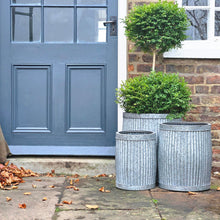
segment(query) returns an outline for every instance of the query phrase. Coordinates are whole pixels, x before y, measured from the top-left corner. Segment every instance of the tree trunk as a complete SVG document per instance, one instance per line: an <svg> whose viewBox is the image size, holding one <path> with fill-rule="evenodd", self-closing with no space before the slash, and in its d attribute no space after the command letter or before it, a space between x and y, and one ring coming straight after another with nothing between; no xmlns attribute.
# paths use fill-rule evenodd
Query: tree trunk
<svg viewBox="0 0 220 220"><path fill-rule="evenodd" d="M156 50L154 50L153 53L153 60L152 71L155 71L155 67L156 59Z"/></svg>

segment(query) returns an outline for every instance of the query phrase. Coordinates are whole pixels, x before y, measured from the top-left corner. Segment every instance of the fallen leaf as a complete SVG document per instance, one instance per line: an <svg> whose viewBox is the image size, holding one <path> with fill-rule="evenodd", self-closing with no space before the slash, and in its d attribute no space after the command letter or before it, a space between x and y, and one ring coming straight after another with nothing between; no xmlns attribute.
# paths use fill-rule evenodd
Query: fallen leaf
<svg viewBox="0 0 220 220"><path fill-rule="evenodd" d="M53 185L49 186L49 188L56 188L54 187L56 186Z"/></svg>
<svg viewBox="0 0 220 220"><path fill-rule="evenodd" d="M74 185L73 188L75 191L79 191L79 188L75 187Z"/></svg>
<svg viewBox="0 0 220 220"><path fill-rule="evenodd" d="M19 204L19 208L24 209L26 209L26 204L24 202L23 204Z"/></svg>
<svg viewBox="0 0 220 220"><path fill-rule="evenodd" d="M52 172L50 173L55 174L55 170L54 169L50 171Z"/></svg>
<svg viewBox="0 0 220 220"><path fill-rule="evenodd" d="M84 178L88 178L88 175L85 175Z"/></svg>
<svg viewBox="0 0 220 220"><path fill-rule="evenodd" d="M99 191L104 192L105 192L104 186L103 188L102 186L99 190Z"/></svg>
<svg viewBox="0 0 220 220"><path fill-rule="evenodd" d="M215 190L220 191L220 187L219 187Z"/></svg>
<svg viewBox="0 0 220 220"><path fill-rule="evenodd" d="M93 210L95 210L99 208L99 206L97 205L86 205L87 208Z"/></svg>
<svg viewBox="0 0 220 220"><path fill-rule="evenodd" d="M61 202L64 204L68 204L68 205L72 204L72 201L67 201L65 200Z"/></svg>
<svg viewBox="0 0 220 220"><path fill-rule="evenodd" d="M41 182L43 180L39 179L34 180L37 181Z"/></svg>
<svg viewBox="0 0 220 220"><path fill-rule="evenodd" d="M198 193L193 192L189 191L188 194L189 195L197 195Z"/></svg>
<svg viewBox="0 0 220 220"><path fill-rule="evenodd" d="M73 181L75 182L73 183L78 183L79 181L79 179L77 179Z"/></svg>
<svg viewBox="0 0 220 220"><path fill-rule="evenodd" d="M63 206L63 204L59 203L60 204L55 204L55 206Z"/></svg>
<svg viewBox="0 0 220 220"><path fill-rule="evenodd" d="M8 166L9 162L8 160L5 164L6 168Z"/></svg>
<svg viewBox="0 0 220 220"><path fill-rule="evenodd" d="M6 197L7 202L11 201L12 199L10 197Z"/></svg>
<svg viewBox="0 0 220 220"><path fill-rule="evenodd" d="M32 183L32 188L37 188L37 186L33 184Z"/></svg>
<svg viewBox="0 0 220 220"><path fill-rule="evenodd" d="M73 185L73 180L71 179L70 181L70 185Z"/></svg>
<svg viewBox="0 0 220 220"><path fill-rule="evenodd" d="M31 192L25 192L24 195L31 195Z"/></svg>
<svg viewBox="0 0 220 220"><path fill-rule="evenodd" d="M71 177L76 178L77 178L81 175L78 174L75 174Z"/></svg>
<svg viewBox="0 0 220 220"><path fill-rule="evenodd" d="M18 189L18 186L12 186L12 189Z"/></svg>
<svg viewBox="0 0 220 220"><path fill-rule="evenodd" d="M105 190L105 193L110 193L112 191L109 190Z"/></svg>
<svg viewBox="0 0 220 220"><path fill-rule="evenodd" d="M48 200L47 199L47 197L45 197L41 200L44 201Z"/></svg>

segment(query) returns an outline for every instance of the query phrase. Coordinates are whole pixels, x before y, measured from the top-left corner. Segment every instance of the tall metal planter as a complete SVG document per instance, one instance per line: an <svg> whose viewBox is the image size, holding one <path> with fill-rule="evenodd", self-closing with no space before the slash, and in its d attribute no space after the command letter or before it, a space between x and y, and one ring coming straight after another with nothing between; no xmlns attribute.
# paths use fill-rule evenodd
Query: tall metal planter
<svg viewBox="0 0 220 220"><path fill-rule="evenodd" d="M116 161L116 187L123 189L130 190L143 190L150 189L155 187L156 179L157 158L156 151L156 134L152 132L146 131L124 131L116 133L116 153L115 157Z"/></svg>
<svg viewBox="0 0 220 220"><path fill-rule="evenodd" d="M167 116L167 114L144 114L128 113L124 112L123 115L123 130L126 131L134 130L151 131L155 132L157 136L157 141L158 139L159 128L160 124L170 121L170 120L166 118ZM176 120L180 121L180 119L175 119L176 122Z"/></svg>
<svg viewBox="0 0 220 220"><path fill-rule="evenodd" d="M179 122L168 122L160 125L159 147L158 152L158 160L159 182L159 187L170 190L179 191L198 191L207 190L210 188L211 180L212 153L211 134L211 125L207 123Z"/></svg>

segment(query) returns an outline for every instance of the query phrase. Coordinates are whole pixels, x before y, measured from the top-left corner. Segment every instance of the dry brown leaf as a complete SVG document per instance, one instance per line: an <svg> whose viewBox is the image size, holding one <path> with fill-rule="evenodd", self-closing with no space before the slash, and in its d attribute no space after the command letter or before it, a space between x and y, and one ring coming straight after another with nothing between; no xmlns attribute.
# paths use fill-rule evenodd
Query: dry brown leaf
<svg viewBox="0 0 220 220"><path fill-rule="evenodd" d="M73 183L78 183L79 181L79 179L77 179L73 181L75 182Z"/></svg>
<svg viewBox="0 0 220 220"><path fill-rule="evenodd" d="M97 205L86 205L87 208L93 210L95 210L99 208L99 206Z"/></svg>
<svg viewBox="0 0 220 220"><path fill-rule="evenodd" d="M34 184L32 184L32 188L36 188L38 187Z"/></svg>
<svg viewBox="0 0 220 220"><path fill-rule="evenodd" d="M49 186L49 188L56 188L54 187L56 186L53 185Z"/></svg>
<svg viewBox="0 0 220 220"><path fill-rule="evenodd" d="M104 186L103 188L102 186L99 190L99 191L104 192L105 192Z"/></svg>
<svg viewBox="0 0 220 220"><path fill-rule="evenodd" d="M40 182L43 180L39 179L34 180Z"/></svg>
<svg viewBox="0 0 220 220"><path fill-rule="evenodd" d="M31 192L25 192L24 195L31 195Z"/></svg>
<svg viewBox="0 0 220 220"><path fill-rule="evenodd" d="M59 203L60 204L55 204L55 206L63 206L63 204Z"/></svg>
<svg viewBox="0 0 220 220"><path fill-rule="evenodd" d="M26 204L24 202L23 204L19 204L19 208L24 209L26 209Z"/></svg>
<svg viewBox="0 0 220 220"><path fill-rule="evenodd" d="M11 201L12 199L10 197L6 197L7 202Z"/></svg>
<svg viewBox="0 0 220 220"><path fill-rule="evenodd" d="M81 175L78 174L75 174L71 177L76 178L77 178Z"/></svg>
<svg viewBox="0 0 220 220"><path fill-rule="evenodd" d="M5 164L6 168L8 166L9 162L8 160Z"/></svg>
<svg viewBox="0 0 220 220"><path fill-rule="evenodd" d="M66 186L66 189L73 189L75 187L73 186Z"/></svg>
<svg viewBox="0 0 220 220"><path fill-rule="evenodd" d="M73 185L73 180L71 179L70 181L70 185Z"/></svg>
<svg viewBox="0 0 220 220"><path fill-rule="evenodd" d="M220 187L219 187L215 190L220 191Z"/></svg>
<svg viewBox="0 0 220 220"><path fill-rule="evenodd" d="M79 191L79 188L78 188L74 186L73 187L74 191Z"/></svg>
<svg viewBox="0 0 220 220"><path fill-rule="evenodd" d="M18 186L12 186L12 189L18 189Z"/></svg>
<svg viewBox="0 0 220 220"><path fill-rule="evenodd" d="M88 178L88 175L85 175L84 178Z"/></svg>
<svg viewBox="0 0 220 220"><path fill-rule="evenodd" d="M189 195L197 195L198 193L193 192L189 191L188 194Z"/></svg>
<svg viewBox="0 0 220 220"><path fill-rule="evenodd" d="M105 190L105 193L110 193L112 191L109 190Z"/></svg>
<svg viewBox="0 0 220 220"><path fill-rule="evenodd" d="M53 168L51 171L52 174L55 174L55 170Z"/></svg>
<svg viewBox="0 0 220 220"><path fill-rule="evenodd" d="M47 197L45 197L41 200L44 201L48 200L47 199Z"/></svg>
<svg viewBox="0 0 220 220"><path fill-rule="evenodd" d="M72 201L67 201L65 200L61 202L64 204L68 204L68 205L72 204Z"/></svg>

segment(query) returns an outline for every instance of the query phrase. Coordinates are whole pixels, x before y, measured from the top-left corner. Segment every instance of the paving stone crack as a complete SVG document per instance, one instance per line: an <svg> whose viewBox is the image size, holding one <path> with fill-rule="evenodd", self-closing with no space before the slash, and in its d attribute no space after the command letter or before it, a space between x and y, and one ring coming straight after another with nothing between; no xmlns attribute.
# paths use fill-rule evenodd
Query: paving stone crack
<svg viewBox="0 0 220 220"><path fill-rule="evenodd" d="M162 220L164 220L164 218L163 218L158 206L159 205L155 202L154 201L153 195L152 194L150 189L149 191L149 195L150 193L151 200L155 207L161 219Z"/></svg>

